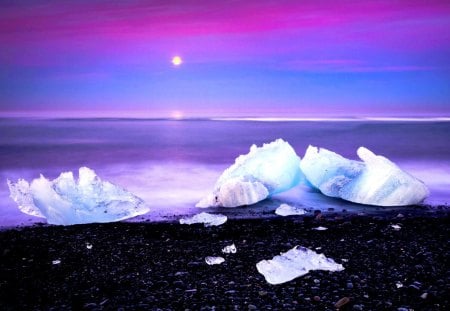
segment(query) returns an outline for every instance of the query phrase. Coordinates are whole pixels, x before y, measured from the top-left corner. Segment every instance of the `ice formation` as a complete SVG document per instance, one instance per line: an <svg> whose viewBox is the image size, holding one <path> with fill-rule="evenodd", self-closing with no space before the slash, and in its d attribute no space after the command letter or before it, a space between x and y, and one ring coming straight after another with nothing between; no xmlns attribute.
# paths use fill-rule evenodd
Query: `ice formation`
<svg viewBox="0 0 450 311"><path fill-rule="evenodd" d="M280 205L275 211L276 214L282 216L299 215L303 215L307 213L306 212L304 209L297 207L295 207L284 203Z"/></svg>
<svg viewBox="0 0 450 311"><path fill-rule="evenodd" d="M226 216L219 214L212 214L204 212L202 212L191 217L185 218L180 219L179 222L181 224L189 224L204 223L205 227L212 226L218 226L224 224L227 220L227 216Z"/></svg>
<svg viewBox="0 0 450 311"><path fill-rule="evenodd" d="M214 265L221 264L226 260L222 257L217 257L209 256L205 258L206 263L209 265Z"/></svg>
<svg viewBox="0 0 450 311"><path fill-rule="evenodd" d="M326 149L309 146L300 165L302 171L310 183L324 194L331 197L336 197L357 203L382 206L401 206L417 204L424 200L428 195L428 190L424 183L402 170L392 162L383 156L376 155L366 148L360 147L357 151L358 156L363 162L350 160Z"/></svg>
<svg viewBox="0 0 450 311"><path fill-rule="evenodd" d="M319 226L312 229L318 231L324 231L329 229L327 227Z"/></svg>
<svg viewBox="0 0 450 311"><path fill-rule="evenodd" d="M231 253L235 254L237 251L235 244L233 242L233 244L226 246L222 249L223 254L224 253L229 253L227 254Z"/></svg>
<svg viewBox="0 0 450 311"><path fill-rule="evenodd" d="M209 207L214 206L229 207L233 207L253 204L262 200L271 195L285 191L297 185L300 180L301 172L299 167L300 159L296 154L293 148L281 138L261 147L255 145L251 146L249 153L236 158L235 163L224 171L217 181L213 191L199 202L197 203L196 207Z"/></svg>
<svg viewBox="0 0 450 311"><path fill-rule="evenodd" d="M332 259L326 257L322 254L318 254L310 249L302 247L294 247L294 248L285 253L279 255L270 260L263 260L257 263L256 265L258 272L262 274L268 283L273 284L279 284L287 282L304 275L313 270L340 271L345 270L342 265L337 263Z"/></svg>
<svg viewBox="0 0 450 311"><path fill-rule="evenodd" d="M64 172L57 178L51 181L41 175L39 179L34 179L31 184L20 178L16 184L8 180L11 198L15 201L22 212L35 216L45 218L49 224L68 225L98 222L111 222L129 218L147 213L149 209L140 198L125 190L111 183L101 180L94 171L86 167L80 167L79 172L79 180L75 180L72 172Z"/></svg>

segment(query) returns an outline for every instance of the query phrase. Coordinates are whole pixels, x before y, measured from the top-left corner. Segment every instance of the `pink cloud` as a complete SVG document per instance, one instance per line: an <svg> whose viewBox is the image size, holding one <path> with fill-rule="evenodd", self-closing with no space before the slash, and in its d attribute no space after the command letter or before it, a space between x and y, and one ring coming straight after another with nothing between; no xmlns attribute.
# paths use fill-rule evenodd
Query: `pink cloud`
<svg viewBox="0 0 450 311"><path fill-rule="evenodd" d="M193 55L197 61L228 59L252 59L296 53L305 54L322 53L321 57L329 57L332 50L341 49L350 54L352 49L398 51L408 53L420 53L431 50L450 50L450 5L448 1L357 1L293 1L252 0L230 2L202 0L180 1L159 1L145 2L89 2L69 1L50 3L46 2L23 5L5 5L0 11L0 43L7 48L0 52L0 61L4 63L32 64L63 63L69 61L59 56L100 60L111 59L121 62L142 62L144 55L163 57L164 53L182 52ZM339 67L345 64L315 64L324 67Z"/></svg>

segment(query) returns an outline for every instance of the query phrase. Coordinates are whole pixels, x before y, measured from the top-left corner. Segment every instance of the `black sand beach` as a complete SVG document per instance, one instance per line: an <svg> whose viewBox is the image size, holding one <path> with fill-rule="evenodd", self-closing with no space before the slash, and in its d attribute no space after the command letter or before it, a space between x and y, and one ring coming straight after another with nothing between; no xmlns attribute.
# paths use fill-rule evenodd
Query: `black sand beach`
<svg viewBox="0 0 450 311"><path fill-rule="evenodd" d="M117 223L68 226L38 226L0 231L0 305L2 310L117 310L153 310L334 310L339 299L343 304L339 310L448 310L450 293L449 250L449 217L447 212L437 212L426 216L408 215L365 216L332 214L321 217L283 217L267 219L237 220L231 219L222 226L206 228L201 225L180 225L176 223ZM344 265L345 271L339 272L313 271L304 276L280 285L269 285L256 269L257 262L287 251L297 245L305 246L336 260ZM222 265L208 266L203 259L207 256L223 256L226 260ZM237 254L221 254L221 248L235 242ZM329 228L324 231L312 230L319 225ZM392 229L392 224L400 224L401 230Z"/></svg>

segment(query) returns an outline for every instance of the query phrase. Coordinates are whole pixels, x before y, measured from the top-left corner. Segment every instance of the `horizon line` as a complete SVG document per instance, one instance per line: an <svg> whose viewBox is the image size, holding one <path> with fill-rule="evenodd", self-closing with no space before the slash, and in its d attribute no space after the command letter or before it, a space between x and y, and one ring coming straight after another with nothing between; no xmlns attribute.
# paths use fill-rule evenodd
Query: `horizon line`
<svg viewBox="0 0 450 311"><path fill-rule="evenodd" d="M438 117L398 117L386 116L376 117L366 116L344 117L182 117L178 118L172 117L127 117L87 116L70 117L62 116L49 117L43 116L0 116L0 120L5 119L20 119L43 120L145 120L152 121L150 120L185 121L236 121L261 122L323 122L332 121L339 122L376 121L393 122L397 121L408 122L450 122L450 116Z"/></svg>

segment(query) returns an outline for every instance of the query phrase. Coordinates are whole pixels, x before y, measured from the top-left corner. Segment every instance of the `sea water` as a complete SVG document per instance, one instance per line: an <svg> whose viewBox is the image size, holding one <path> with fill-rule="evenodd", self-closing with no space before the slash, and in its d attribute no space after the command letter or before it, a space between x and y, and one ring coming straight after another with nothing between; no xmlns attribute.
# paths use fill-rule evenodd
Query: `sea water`
<svg viewBox="0 0 450 311"><path fill-rule="evenodd" d="M309 144L330 149L350 159L357 159L356 151L359 146L364 146L376 153L386 157L427 184L431 193L425 203L433 206L450 205L450 120L398 119L381 120L377 119L304 120L252 119L191 119L187 120L141 119L0 119L0 227L31 224L42 219L22 214L10 198L6 180L16 181L19 177L30 181L42 174L51 180L64 171L77 171L80 166L93 168L100 177L123 187L145 200L151 209L150 213L138 219L154 221L165 220L193 214L204 211L195 207L195 203L211 190L223 170L233 163L238 154L247 154L252 143L259 145L281 138L290 143L301 158ZM234 209L234 213L240 217L257 217L267 215L267 211L273 211L282 203L312 209L368 209L363 206L325 197L303 186L299 186L284 194L279 195L249 208Z"/></svg>

